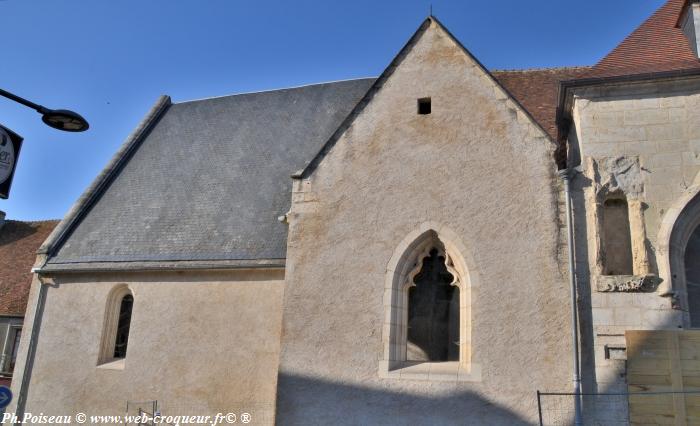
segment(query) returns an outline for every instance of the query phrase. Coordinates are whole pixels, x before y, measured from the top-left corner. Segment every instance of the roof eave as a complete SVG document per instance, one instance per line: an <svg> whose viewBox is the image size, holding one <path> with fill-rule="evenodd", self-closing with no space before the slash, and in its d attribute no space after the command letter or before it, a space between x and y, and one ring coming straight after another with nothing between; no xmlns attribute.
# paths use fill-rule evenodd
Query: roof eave
<svg viewBox="0 0 700 426"><path fill-rule="evenodd" d="M99 272L103 273L114 272L146 272L199 271L250 270L261 270L284 269L286 264L286 259L250 259L248 260L227 260L195 261L139 261L117 262L94 262L72 263L50 263L33 270L33 272L44 275L84 273L89 272Z"/></svg>
<svg viewBox="0 0 700 426"><path fill-rule="evenodd" d="M556 123L559 130L557 139L561 141L569 137L567 135L571 118L571 109L573 106L572 98L574 89L604 85L627 83L638 83L661 80L667 80L679 78L695 77L700 76L700 68L685 69L659 72L609 76L603 77L595 77L566 80L562 80L559 85L556 115Z"/></svg>

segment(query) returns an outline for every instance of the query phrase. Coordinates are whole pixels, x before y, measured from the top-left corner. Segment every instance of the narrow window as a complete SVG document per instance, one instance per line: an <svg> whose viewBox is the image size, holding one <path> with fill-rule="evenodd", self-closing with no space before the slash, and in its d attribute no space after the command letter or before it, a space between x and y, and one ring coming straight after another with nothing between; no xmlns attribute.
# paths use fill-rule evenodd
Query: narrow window
<svg viewBox="0 0 700 426"><path fill-rule="evenodd" d="M448 271L445 265L445 257L438 254L438 250L433 248L427 257L422 260L422 268L413 281L415 285L409 289L408 307L407 360L412 361L454 361L459 360L459 289L452 285L454 278Z"/></svg>
<svg viewBox="0 0 700 426"><path fill-rule="evenodd" d="M605 275L633 275L633 260L628 205L626 199L616 197L605 200L603 207L603 218L602 241L605 257Z"/></svg>
<svg viewBox="0 0 700 426"><path fill-rule="evenodd" d="M21 334L22 329L20 327L11 329L13 332L11 351L10 362L8 372L13 372L15 366L18 353Z"/></svg>
<svg viewBox="0 0 700 426"><path fill-rule="evenodd" d="M423 115L431 114L431 98L421 98L417 100L418 104L418 114Z"/></svg>
<svg viewBox="0 0 700 426"><path fill-rule="evenodd" d="M133 304L133 297L130 293L123 297L121 301L116 335L113 358L125 358L127 350L130 323Z"/></svg>

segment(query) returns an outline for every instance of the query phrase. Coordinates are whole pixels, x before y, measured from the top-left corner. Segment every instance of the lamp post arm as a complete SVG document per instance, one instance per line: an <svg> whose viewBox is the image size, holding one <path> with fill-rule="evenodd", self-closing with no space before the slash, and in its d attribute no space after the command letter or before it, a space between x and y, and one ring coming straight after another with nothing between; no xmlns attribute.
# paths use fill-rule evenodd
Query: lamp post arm
<svg viewBox="0 0 700 426"><path fill-rule="evenodd" d="M12 100L33 109L42 114L48 113L48 109L40 105L13 94L2 89L0 89L0 96L2 96Z"/></svg>

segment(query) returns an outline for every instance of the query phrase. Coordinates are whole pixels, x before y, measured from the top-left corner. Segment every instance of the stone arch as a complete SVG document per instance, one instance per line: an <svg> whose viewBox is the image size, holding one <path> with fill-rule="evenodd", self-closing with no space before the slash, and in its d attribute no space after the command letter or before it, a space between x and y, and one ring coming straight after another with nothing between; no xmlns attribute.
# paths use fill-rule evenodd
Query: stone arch
<svg viewBox="0 0 700 426"><path fill-rule="evenodd" d="M663 216L659 229L657 240L657 248L660 278L663 279L662 295L674 297L673 306L684 311L684 321L686 325L690 325L689 307L685 271L685 253L688 242L693 233L700 225L700 172L692 184L680 198L676 200Z"/></svg>
<svg viewBox="0 0 700 426"><path fill-rule="evenodd" d="M107 296L106 300L100 345L98 365L107 363L115 360L114 355L119 317L122 300L127 296L134 298L134 294L130 287L126 284L118 284L111 289Z"/></svg>
<svg viewBox="0 0 700 426"><path fill-rule="evenodd" d="M407 348L408 291L413 284L413 278L421 271L422 261L432 249L437 249L440 255L444 256L447 269L453 277L452 285L458 287L460 308L459 317L459 367L466 372L471 368L471 291L477 284L475 266L465 247L461 243L454 232L445 227L433 222L426 222L403 239L396 248L387 266L383 304L385 311L383 329L383 336L384 351L383 356L384 366L389 370L401 368L406 362Z"/></svg>

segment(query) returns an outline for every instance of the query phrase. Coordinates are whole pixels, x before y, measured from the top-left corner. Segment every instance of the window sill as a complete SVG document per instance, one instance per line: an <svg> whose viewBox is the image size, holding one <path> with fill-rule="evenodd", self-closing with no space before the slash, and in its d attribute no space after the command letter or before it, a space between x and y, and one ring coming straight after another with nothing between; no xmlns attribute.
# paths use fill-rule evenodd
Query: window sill
<svg viewBox="0 0 700 426"><path fill-rule="evenodd" d="M659 285L663 280L656 275L648 274L646 275L602 275L595 277L596 290L599 292L639 292L648 293L656 291Z"/></svg>
<svg viewBox="0 0 700 426"><path fill-rule="evenodd" d="M125 366L125 359L123 358L121 359L113 359L105 362L97 366L98 369L113 370L124 370Z"/></svg>
<svg viewBox="0 0 700 426"><path fill-rule="evenodd" d="M393 379L437 381L460 382L481 382L481 367L477 364L472 364L468 367L463 366L458 362L412 362L408 361L402 362L390 369L390 361L380 361L380 367L379 374L380 378Z"/></svg>

